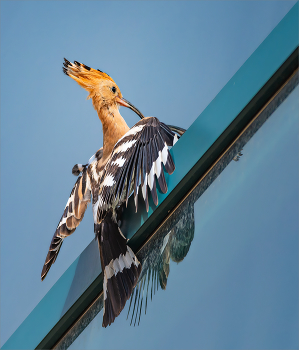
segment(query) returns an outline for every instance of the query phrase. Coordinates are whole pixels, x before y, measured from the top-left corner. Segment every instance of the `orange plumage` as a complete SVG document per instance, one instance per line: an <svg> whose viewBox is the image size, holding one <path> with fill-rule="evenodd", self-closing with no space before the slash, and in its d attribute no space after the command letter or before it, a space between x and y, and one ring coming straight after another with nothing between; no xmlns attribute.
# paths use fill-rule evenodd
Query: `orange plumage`
<svg viewBox="0 0 299 350"><path fill-rule="evenodd" d="M101 71L89 67L76 61L72 63L66 60L63 68L64 72L78 83L82 87L89 92L88 99L92 99L93 106L97 112L103 127L103 155L102 162L104 163L110 155L115 144L129 129L129 128L125 121L119 113L119 106L123 105L130 108L127 101L123 100L120 90L112 78L107 74Z"/></svg>

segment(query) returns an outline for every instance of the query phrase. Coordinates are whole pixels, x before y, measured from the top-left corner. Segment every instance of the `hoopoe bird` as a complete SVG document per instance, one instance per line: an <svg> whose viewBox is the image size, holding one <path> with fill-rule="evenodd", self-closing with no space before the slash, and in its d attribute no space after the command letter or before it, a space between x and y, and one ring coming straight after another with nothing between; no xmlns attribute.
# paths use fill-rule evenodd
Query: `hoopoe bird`
<svg viewBox="0 0 299 350"><path fill-rule="evenodd" d="M73 188L55 232L41 274L41 280L45 278L50 268L55 261L61 248L64 239L73 233L82 220L88 204L92 201L92 205L95 234L98 241L103 278L104 309L103 316L103 327L110 325L123 309L137 283L142 266L129 246L118 225L118 216L121 206L128 201L129 196L134 192L134 199L137 212L137 197L140 186L147 210L149 206L149 190L156 206L158 202L156 186L156 178L162 193L167 193L167 186L164 174L163 165L167 173L172 174L175 169L174 163L167 146L173 146L178 137L171 129L179 133L181 129L166 125L153 117L145 118L140 111L129 102L123 98L119 88L110 76L102 71L93 69L76 61L72 63L64 58L63 72L74 80L89 93L88 99L91 99L103 127L103 147L96 152L85 165L78 164L74 166L72 171L78 178ZM130 129L119 112L120 105L126 107L134 111L142 119Z"/></svg>

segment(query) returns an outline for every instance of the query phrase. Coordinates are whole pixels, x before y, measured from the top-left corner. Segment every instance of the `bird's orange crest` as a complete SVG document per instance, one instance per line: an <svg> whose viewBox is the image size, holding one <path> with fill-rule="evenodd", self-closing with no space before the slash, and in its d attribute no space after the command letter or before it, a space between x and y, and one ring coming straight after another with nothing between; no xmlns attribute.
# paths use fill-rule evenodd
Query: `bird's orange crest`
<svg viewBox="0 0 299 350"><path fill-rule="evenodd" d="M99 70L94 69L82 63L75 61L73 63L64 58L63 70L65 74L69 76L73 79L82 87L90 93L88 98L91 98L94 90L98 88L100 82L105 81L111 81L116 85L113 79L107 74Z"/></svg>

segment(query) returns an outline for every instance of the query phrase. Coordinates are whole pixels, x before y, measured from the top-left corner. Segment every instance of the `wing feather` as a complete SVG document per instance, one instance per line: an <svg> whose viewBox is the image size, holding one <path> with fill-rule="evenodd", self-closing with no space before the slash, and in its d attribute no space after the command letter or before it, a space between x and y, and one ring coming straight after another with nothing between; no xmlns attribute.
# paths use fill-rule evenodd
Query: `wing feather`
<svg viewBox="0 0 299 350"><path fill-rule="evenodd" d="M136 169L137 162L139 154L140 143L138 143L133 154L132 155L131 160L132 158L132 162L130 166L131 167L128 167L129 170L127 176L127 182L125 195L125 199L126 203L127 203L130 192L132 181L134 180Z"/></svg>
<svg viewBox="0 0 299 350"><path fill-rule="evenodd" d="M147 188L147 168L146 149L146 144L143 148L142 163L141 183L142 193L146 207L147 212L149 208Z"/></svg>
<svg viewBox="0 0 299 350"><path fill-rule="evenodd" d="M141 174L141 168L143 153L143 146L140 144L137 161L135 174L134 183L134 195L136 212L137 212L138 204L138 199L137 201L138 195L138 191L140 182Z"/></svg>
<svg viewBox="0 0 299 350"><path fill-rule="evenodd" d="M161 137L158 134L154 139L154 148L157 155L156 162L156 172L157 178L160 188L161 192L165 194L167 191L168 190L166 180L164 174L162 163L162 158L161 151L159 151L158 143L158 139Z"/></svg>
<svg viewBox="0 0 299 350"><path fill-rule="evenodd" d="M168 126L162 123L156 118L152 117L141 120L132 128L117 142L105 167L105 171L102 178L101 183L104 184L109 176L113 178L113 182L110 187L104 186L100 188L99 195L103 201L104 206L108 207L112 206L116 206L127 200L132 191L134 192L136 211L137 209L137 196L140 185L147 210L149 209L148 186L155 204L158 205L158 200L156 184L157 179L161 192L166 193L167 187L162 164L163 162L166 173L172 174L175 168L174 163L167 146L171 146L177 141L177 135L172 132Z"/></svg>
<svg viewBox="0 0 299 350"><path fill-rule="evenodd" d="M42 281L45 278L51 266L55 261L57 257L64 239L66 237L73 233L82 220L86 209L91 197L90 183L89 179L87 175L87 169L84 169L82 175L78 177L78 178L72 190L68 201L64 210L64 212L58 224L55 232L53 236L45 262L42 270L41 277Z"/></svg>

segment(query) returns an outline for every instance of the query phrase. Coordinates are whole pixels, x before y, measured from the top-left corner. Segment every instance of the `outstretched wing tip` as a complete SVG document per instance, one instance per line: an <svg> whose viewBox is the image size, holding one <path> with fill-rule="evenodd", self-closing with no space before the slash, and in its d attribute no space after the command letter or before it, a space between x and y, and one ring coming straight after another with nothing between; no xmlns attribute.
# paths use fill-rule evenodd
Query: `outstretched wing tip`
<svg viewBox="0 0 299 350"><path fill-rule="evenodd" d="M41 274L41 280L44 280L53 263L55 262L60 250L62 244L65 237L66 237L73 233L82 220L84 216L88 203L90 202L91 194L89 182L89 177L88 179L86 168L84 168L82 174L78 178L72 190L62 216L59 222L51 241Z"/></svg>
<svg viewBox="0 0 299 350"><path fill-rule="evenodd" d="M48 272L47 270L44 274L42 271L41 277L41 281L43 281L45 278Z"/></svg>
<svg viewBox="0 0 299 350"><path fill-rule="evenodd" d="M48 273L50 268L52 264L51 263L49 267L48 264L44 264L44 266L41 273L41 281L43 281Z"/></svg>

